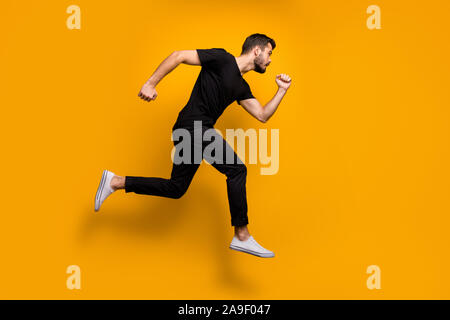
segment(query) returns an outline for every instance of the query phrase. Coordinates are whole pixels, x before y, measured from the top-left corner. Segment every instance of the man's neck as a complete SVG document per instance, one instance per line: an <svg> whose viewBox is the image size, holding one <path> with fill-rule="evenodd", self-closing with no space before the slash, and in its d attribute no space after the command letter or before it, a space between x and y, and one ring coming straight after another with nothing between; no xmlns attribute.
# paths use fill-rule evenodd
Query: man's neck
<svg viewBox="0 0 450 320"><path fill-rule="evenodd" d="M254 64L251 56L249 55L242 55L238 57L235 57L236 61L237 64L242 75L254 69Z"/></svg>

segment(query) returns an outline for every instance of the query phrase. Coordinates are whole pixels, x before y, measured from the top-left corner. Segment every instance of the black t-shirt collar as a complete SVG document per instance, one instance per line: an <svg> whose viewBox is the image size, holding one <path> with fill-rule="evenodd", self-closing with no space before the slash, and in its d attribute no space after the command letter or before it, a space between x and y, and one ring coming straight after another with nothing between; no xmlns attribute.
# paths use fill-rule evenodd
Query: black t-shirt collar
<svg viewBox="0 0 450 320"><path fill-rule="evenodd" d="M241 78L242 76L242 75L238 65L236 59L233 55L229 54L231 55L234 62L233 64L234 64L238 73Z"/></svg>

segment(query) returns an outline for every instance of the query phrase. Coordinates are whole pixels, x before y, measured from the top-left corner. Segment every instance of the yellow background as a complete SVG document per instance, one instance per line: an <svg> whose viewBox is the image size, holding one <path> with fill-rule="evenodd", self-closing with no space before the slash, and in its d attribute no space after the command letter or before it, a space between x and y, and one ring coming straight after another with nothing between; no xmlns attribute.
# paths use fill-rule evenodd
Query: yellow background
<svg viewBox="0 0 450 320"><path fill-rule="evenodd" d="M1 81L2 197L0 298L82 299L101 298L147 299L339 299L450 298L449 171L450 126L448 1L169 1L76 1L3 1L0 15L1 53ZM227 249L233 235L227 201L225 177L204 162L184 197L176 200L119 191L106 200L98 214L94 214L94 198L103 168L120 175L170 177L171 126L190 95L200 67L181 65L158 84L158 99L148 104L137 97L139 89L163 59L174 50L221 47L237 56L246 37L254 32L265 33L278 42L266 74L251 72L245 75L255 96L264 104L276 93L275 74L288 73L293 82L277 112L265 125L252 118L236 103L229 106L215 127L280 129L280 167L277 175L260 176L260 165L248 165L249 230L261 244L276 253L275 259L262 259ZM81 267L81 291L66 289L66 268L73 264ZM68 30L66 8L73 3L81 7L81 30ZM381 30L368 30L366 8L374 3L381 8ZM368 290L366 268L373 263L381 268L381 290Z"/></svg>

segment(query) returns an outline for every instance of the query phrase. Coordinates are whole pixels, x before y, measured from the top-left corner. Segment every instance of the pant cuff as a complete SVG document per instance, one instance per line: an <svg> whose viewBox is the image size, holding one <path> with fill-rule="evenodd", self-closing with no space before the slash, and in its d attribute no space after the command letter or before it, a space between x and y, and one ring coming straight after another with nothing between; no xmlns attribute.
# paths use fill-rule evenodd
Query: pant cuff
<svg viewBox="0 0 450 320"><path fill-rule="evenodd" d="M132 189L132 187L133 177L129 176L125 176L125 191L126 193L134 191Z"/></svg>
<svg viewBox="0 0 450 320"><path fill-rule="evenodd" d="M231 222L232 226L239 227L247 225L249 222L248 223L248 218L242 218L240 219L232 219Z"/></svg>

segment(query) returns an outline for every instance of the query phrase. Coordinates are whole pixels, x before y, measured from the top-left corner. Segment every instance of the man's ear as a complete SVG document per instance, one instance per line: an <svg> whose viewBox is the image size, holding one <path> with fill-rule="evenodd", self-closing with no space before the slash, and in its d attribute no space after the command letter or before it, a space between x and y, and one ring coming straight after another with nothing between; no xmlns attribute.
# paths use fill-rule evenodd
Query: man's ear
<svg viewBox="0 0 450 320"><path fill-rule="evenodd" d="M259 55L261 52L261 48L258 46L257 45L253 51L255 55L255 57L259 56Z"/></svg>

